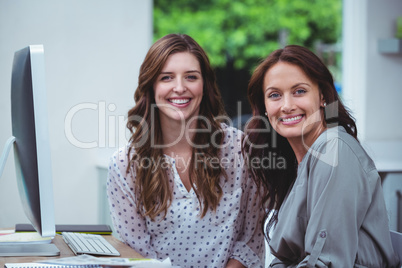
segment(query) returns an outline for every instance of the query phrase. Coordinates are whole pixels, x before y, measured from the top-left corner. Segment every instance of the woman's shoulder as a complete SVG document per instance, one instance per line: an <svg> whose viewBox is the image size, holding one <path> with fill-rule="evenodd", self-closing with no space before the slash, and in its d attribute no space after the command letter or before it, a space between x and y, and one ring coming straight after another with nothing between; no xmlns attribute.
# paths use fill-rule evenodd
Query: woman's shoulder
<svg viewBox="0 0 402 268"><path fill-rule="evenodd" d="M221 128L224 133L225 133L225 137L231 137L242 138L244 134L243 131L239 130L239 129L225 123L220 123Z"/></svg>
<svg viewBox="0 0 402 268"><path fill-rule="evenodd" d="M228 147L231 149L241 147L242 137L243 139L244 134L242 131L232 126L228 125L224 123L221 123L221 128L224 134L224 138L223 143L220 148L224 148Z"/></svg>
<svg viewBox="0 0 402 268"><path fill-rule="evenodd" d="M123 146L118 148L112 155L111 157L111 161L115 163L116 166L117 162L119 165L127 165L130 159L129 154L131 155L135 153L135 149L130 146L130 144L127 144Z"/></svg>
<svg viewBox="0 0 402 268"><path fill-rule="evenodd" d="M368 172L376 168L374 162L364 149L357 139L347 133L345 129L341 126L337 126L328 129L319 136L319 137L309 149L309 153L314 156L320 160L329 164L330 160L332 164L336 159L337 163L341 161L346 163L354 161L358 161L364 170Z"/></svg>
<svg viewBox="0 0 402 268"><path fill-rule="evenodd" d="M114 150L113 156L122 155L127 155L130 150L132 151L135 150L131 145L130 147L130 143L128 143L123 146L119 147L115 152Z"/></svg>

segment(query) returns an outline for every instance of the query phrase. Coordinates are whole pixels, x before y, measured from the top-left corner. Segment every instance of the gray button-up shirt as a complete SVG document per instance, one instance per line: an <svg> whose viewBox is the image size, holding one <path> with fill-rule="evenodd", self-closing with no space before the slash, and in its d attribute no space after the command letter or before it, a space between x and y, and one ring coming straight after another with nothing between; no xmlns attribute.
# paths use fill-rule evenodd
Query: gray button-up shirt
<svg viewBox="0 0 402 268"><path fill-rule="evenodd" d="M277 258L272 262L271 267L394 267L398 266L398 258L394 253L390 238L388 219L379 175L373 162L358 142L341 127L333 127L321 134L311 147L299 165L297 179L281 207L279 211L278 222L272 234L272 239L269 244L271 251Z"/></svg>

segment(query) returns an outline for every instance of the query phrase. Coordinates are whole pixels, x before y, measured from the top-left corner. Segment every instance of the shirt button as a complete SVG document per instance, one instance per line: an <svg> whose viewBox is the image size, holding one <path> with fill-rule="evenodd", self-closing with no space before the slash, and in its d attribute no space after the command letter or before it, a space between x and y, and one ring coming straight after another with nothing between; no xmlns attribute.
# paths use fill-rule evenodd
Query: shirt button
<svg viewBox="0 0 402 268"><path fill-rule="evenodd" d="M326 232L324 231L323 230L320 234L321 239L322 238L326 238Z"/></svg>

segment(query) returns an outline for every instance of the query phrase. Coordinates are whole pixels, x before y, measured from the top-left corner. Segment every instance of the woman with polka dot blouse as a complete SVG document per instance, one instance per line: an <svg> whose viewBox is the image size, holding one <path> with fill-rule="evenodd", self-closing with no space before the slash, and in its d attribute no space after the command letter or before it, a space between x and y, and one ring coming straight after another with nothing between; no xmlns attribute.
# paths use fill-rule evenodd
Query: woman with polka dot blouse
<svg viewBox="0 0 402 268"><path fill-rule="evenodd" d="M145 257L160 259L169 258L175 266L185 267L262 267L264 260L264 237L261 226L264 213L260 206L259 191L247 171L241 153L242 132L219 122L217 118L224 118L224 109L214 75L205 52L190 36L171 34L160 39L150 48L140 69L138 84L134 97L136 105L128 112L128 127L132 133L129 143L124 148L120 148L112 157L107 182L107 192L115 228L122 240Z"/></svg>

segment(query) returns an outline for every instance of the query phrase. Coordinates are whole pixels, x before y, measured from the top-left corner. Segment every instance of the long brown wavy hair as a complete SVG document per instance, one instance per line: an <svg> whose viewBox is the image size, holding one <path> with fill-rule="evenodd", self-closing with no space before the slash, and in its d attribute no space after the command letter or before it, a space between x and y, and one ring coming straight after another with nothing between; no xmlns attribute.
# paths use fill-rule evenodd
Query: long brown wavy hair
<svg viewBox="0 0 402 268"><path fill-rule="evenodd" d="M129 154L134 152L127 170L135 169L136 175L135 193L137 197L137 207L142 209L143 215L148 216L153 220L161 213L166 214L172 200L172 191L166 171L170 167L161 147L154 146L163 144L159 114L155 101L153 86L161 71L170 55L181 52L189 52L197 58L200 65L203 81L203 96L200 106L199 114L202 120L197 120L197 129L204 129L209 131L197 131L193 139L193 144L210 144L211 133L218 133L214 137L216 144L221 144L223 140L223 134L219 123L214 117L225 115L222 99L216 83L216 79L205 51L189 35L169 34L156 41L149 50L141 66L138 81L138 86L134 94L135 106L129 110L127 126L131 133ZM222 190L219 183L221 175L226 176L224 169L206 165L198 166L194 164L202 165L201 161L190 161L189 172L190 181L201 205L202 217L206 214L209 208L215 210L222 195ZM192 160L201 155L207 159L211 157L217 157L219 150L218 146L208 146L204 148L197 148L203 146L194 146L192 152ZM147 165L141 165L141 159L148 159Z"/></svg>
<svg viewBox="0 0 402 268"><path fill-rule="evenodd" d="M264 103L263 84L265 75L272 66L279 62L285 62L299 66L311 80L317 83L320 91L327 105L325 108L323 120L323 125L327 127L333 127L339 125L343 126L348 133L357 139L357 130L355 121L341 101L335 88L333 78L330 72L323 62L312 52L306 48L295 45L289 45L282 49L276 50L260 63L254 71L248 86L248 99L251 105L253 117L245 127L245 136L242 150L245 157L249 162L256 159L261 159L269 154L278 158L281 157L285 160L286 165L281 168L276 167L266 168L259 166L250 167L251 173L257 185L263 187L263 205L266 212L266 219L270 214L270 220L267 225L266 235L269 240L269 231L276 223L278 219L277 214L283 202L286 195L292 186L297 176L297 162L296 157L287 139L281 136L273 129L265 115L266 108ZM268 130L269 133L258 131L262 129Z"/></svg>

